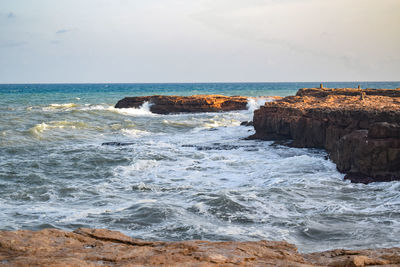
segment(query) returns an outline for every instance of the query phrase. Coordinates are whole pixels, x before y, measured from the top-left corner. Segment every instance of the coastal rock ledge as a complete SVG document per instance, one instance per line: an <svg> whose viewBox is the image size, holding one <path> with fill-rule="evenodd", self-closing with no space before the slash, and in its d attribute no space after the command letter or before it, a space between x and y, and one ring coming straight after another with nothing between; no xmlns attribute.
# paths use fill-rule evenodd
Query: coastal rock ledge
<svg viewBox="0 0 400 267"><path fill-rule="evenodd" d="M327 150L332 161L337 164L337 169L341 172L346 174L345 178L355 182L365 183L387 181L400 180L400 89L353 89L349 88L339 89L325 89L310 88L299 90L296 96L289 96L274 102L268 102L254 113L253 121L256 132L250 139L275 140L292 140L291 145L295 147L322 148Z"/></svg>
<svg viewBox="0 0 400 267"><path fill-rule="evenodd" d="M373 265L400 266L400 248L365 250L354 251L342 249L308 254L300 254L295 246L286 242L270 241L246 242L220 242L198 241L163 242L149 242L128 237L119 232L102 229L92 229L80 228L73 232L69 232L55 229L47 229L35 232L26 230L12 231L0 231L0 266L7 266L204 266L316 266L365 266Z"/></svg>
<svg viewBox="0 0 400 267"><path fill-rule="evenodd" d="M182 96L169 96L155 95L153 96L131 97L126 97L116 103L115 108L138 108L148 101L151 104L150 109L151 112L159 114L164 114L188 112L213 112L224 111L243 110L247 109L247 104L248 98L241 96L206 95Z"/></svg>

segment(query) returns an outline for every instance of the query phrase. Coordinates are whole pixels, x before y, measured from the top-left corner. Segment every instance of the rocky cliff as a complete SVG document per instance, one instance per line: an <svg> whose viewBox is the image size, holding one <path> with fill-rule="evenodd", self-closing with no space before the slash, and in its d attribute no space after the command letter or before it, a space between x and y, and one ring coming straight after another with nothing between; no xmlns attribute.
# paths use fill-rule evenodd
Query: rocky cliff
<svg viewBox="0 0 400 267"><path fill-rule="evenodd" d="M221 111L244 110L247 108L247 97L237 96L209 95L198 95L183 97L185 96L164 96L156 95L154 96L132 97L127 97L119 101L115 106L115 108L139 108L144 102L148 102L151 104L150 111L154 113L161 114L188 112L216 112Z"/></svg>
<svg viewBox="0 0 400 267"><path fill-rule="evenodd" d="M269 140L276 140L289 139L293 140L292 145L296 147L325 148L329 153L330 157L337 165L338 170L347 174L345 178L355 182L364 182L400 180L400 89L388 90L335 89L320 89L312 88L299 90L296 96L287 97L277 101L267 103L254 113L254 126L257 133L250 138Z"/></svg>
<svg viewBox="0 0 400 267"><path fill-rule="evenodd" d="M55 229L46 229L38 232L24 230L14 231L0 231L0 266L7 266L205 266L333 266L355 266L378 265L397 266L394 264L400 264L400 248L368 250L353 251L349 250L338 250L308 254L300 254L295 246L285 242L269 241L247 242L220 242L198 241L163 242L149 242L128 237L119 232L102 229L86 229L82 228L72 232L68 232Z"/></svg>

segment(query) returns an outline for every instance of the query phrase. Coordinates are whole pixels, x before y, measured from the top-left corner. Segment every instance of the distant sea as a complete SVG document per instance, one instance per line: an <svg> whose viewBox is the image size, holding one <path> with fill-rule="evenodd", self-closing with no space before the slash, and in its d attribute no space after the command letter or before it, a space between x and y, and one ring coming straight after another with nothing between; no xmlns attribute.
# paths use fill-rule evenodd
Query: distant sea
<svg viewBox="0 0 400 267"><path fill-rule="evenodd" d="M336 169L323 150L290 148L263 141L248 141L243 139L254 133L253 127L240 126L241 121L252 120L253 111L266 101L268 96L294 95L300 87L320 87L317 83L204 83L182 84L0 84L0 211L0 230L57 228L71 230L78 227L107 228L120 231L133 237L154 240L181 240L194 239L217 240L284 240L296 244L304 252L341 248L367 248L400 246L400 182L374 183L369 185L351 184ZM236 112L159 115L150 113L148 102L138 109L114 109L115 102L126 96L156 95L224 94L260 97L258 101L249 101L248 110ZM400 82L339 82L322 84L326 87L399 88ZM130 146L102 146L103 142L131 142Z"/></svg>

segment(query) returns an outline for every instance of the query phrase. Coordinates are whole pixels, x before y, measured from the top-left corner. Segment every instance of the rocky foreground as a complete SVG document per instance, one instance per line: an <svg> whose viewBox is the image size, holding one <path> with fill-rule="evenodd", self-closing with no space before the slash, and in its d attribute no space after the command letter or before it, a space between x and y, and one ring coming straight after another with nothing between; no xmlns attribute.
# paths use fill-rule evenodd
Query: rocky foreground
<svg viewBox="0 0 400 267"><path fill-rule="evenodd" d="M373 265L400 266L400 248L352 251L348 250L337 250L307 254L300 254L295 246L285 242L269 241L247 242L220 242L198 241L164 242L149 242L128 237L119 232L102 229L89 229L81 228L73 232L69 232L55 229L47 229L35 232L26 230L12 231L0 231L0 266L7 266L310 266L368 266Z"/></svg>
<svg viewBox="0 0 400 267"><path fill-rule="evenodd" d="M309 89L300 89L296 96L290 96L274 102L267 103L254 112L254 126L256 133L251 138L267 140L293 140L291 145L297 147L322 148L327 150L332 161L337 164L337 169L346 174L345 178L355 182L367 183L372 182L400 180L400 89L323 89L311 88Z"/></svg>
<svg viewBox="0 0 400 267"><path fill-rule="evenodd" d="M147 102L151 103L150 111L159 114L164 114L188 112L215 112L222 111L243 110L247 109L248 98L241 96L206 95L182 96L166 96L157 95L153 96L131 97L126 97L118 102L115 106L115 108L138 108L143 105L143 103Z"/></svg>

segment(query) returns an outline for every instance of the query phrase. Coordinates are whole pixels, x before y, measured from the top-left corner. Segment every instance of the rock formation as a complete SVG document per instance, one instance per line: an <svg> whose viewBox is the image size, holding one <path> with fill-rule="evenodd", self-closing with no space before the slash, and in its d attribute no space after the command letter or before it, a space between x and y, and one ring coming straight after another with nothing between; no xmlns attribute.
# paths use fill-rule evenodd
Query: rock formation
<svg viewBox="0 0 400 267"><path fill-rule="evenodd" d="M181 96L166 96L157 95L153 96L133 97L127 97L119 101L115 106L115 108L139 108L143 103L148 102L151 104L150 111L154 113L161 114L188 112L215 112L222 111L243 110L247 109L247 104L248 98L240 96L207 95Z"/></svg>
<svg viewBox="0 0 400 267"><path fill-rule="evenodd" d="M328 88L303 88L297 92L296 96L308 96L321 97L325 97L329 95L337 95L356 96L360 96L362 92L368 95L376 95L392 97L400 97L400 88L396 89L369 89L371 88L366 89L344 88L334 88L336 89Z"/></svg>
<svg viewBox="0 0 400 267"><path fill-rule="evenodd" d="M255 111L253 120L256 133L251 138L267 140L280 140L291 139L294 147L326 148L333 162L337 164L338 170L347 174L345 178L355 182L369 183L375 181L383 181L400 180L400 89L382 89L374 91L374 89L320 89L313 88L299 90L296 96L290 96L274 102L269 102Z"/></svg>
<svg viewBox="0 0 400 267"><path fill-rule="evenodd" d="M285 242L271 241L245 242L220 242L198 241L163 242L149 242L128 237L119 232L102 229L89 229L81 228L73 232L69 232L55 229L47 229L35 232L26 230L12 231L0 231L0 265L5 266L238 266L355 266L400 264L400 248L353 251L345 250L339 250L301 255L295 246Z"/></svg>

